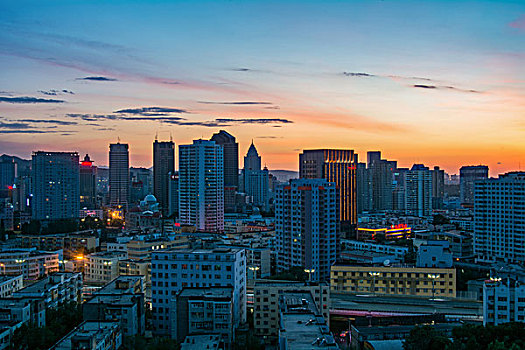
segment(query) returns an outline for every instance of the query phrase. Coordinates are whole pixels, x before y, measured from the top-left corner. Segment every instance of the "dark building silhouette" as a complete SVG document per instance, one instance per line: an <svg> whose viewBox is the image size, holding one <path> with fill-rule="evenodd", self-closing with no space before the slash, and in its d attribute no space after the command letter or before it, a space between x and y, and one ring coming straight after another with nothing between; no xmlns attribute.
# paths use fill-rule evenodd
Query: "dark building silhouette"
<svg viewBox="0 0 525 350"><path fill-rule="evenodd" d="M173 141L159 142L156 139L153 145L153 193L160 205L163 214L168 216L169 208L169 192L170 174L174 173L175 169L175 145Z"/></svg>

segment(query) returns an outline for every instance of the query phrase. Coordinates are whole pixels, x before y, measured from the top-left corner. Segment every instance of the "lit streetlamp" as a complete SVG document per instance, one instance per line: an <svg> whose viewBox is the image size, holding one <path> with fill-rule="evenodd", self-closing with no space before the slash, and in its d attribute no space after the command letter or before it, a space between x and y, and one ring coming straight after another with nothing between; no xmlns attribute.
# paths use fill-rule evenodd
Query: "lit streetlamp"
<svg viewBox="0 0 525 350"><path fill-rule="evenodd" d="M311 273L312 275L315 271L315 269L304 269L304 272L308 273L309 278L308 279L309 282L311 282Z"/></svg>
<svg viewBox="0 0 525 350"><path fill-rule="evenodd" d="M261 268L258 266L249 266L248 269L252 271L252 276L253 278L251 279L257 279L257 271Z"/></svg>
<svg viewBox="0 0 525 350"><path fill-rule="evenodd" d="M375 295L375 281L376 277L380 276L380 273L378 272L369 272L369 275L373 277L372 285L371 290L372 288L373 295Z"/></svg>
<svg viewBox="0 0 525 350"><path fill-rule="evenodd" d="M435 290L435 281L438 277L439 279L439 274L428 274L427 277L432 280L432 300L434 300Z"/></svg>

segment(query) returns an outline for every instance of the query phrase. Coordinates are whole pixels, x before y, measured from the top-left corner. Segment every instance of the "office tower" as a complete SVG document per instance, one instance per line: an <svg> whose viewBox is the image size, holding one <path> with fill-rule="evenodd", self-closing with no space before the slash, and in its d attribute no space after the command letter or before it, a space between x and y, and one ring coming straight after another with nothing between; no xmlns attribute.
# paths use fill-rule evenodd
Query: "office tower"
<svg viewBox="0 0 525 350"><path fill-rule="evenodd" d="M525 261L525 172L512 172L500 176L496 179L487 179L477 182L475 186L474 217L474 252L478 261L489 262L501 262L521 264Z"/></svg>
<svg viewBox="0 0 525 350"><path fill-rule="evenodd" d="M381 159L381 152L377 151L367 153L370 186L371 208L372 211L391 211L393 208L393 176L394 172L397 167L397 162L393 161L389 161Z"/></svg>
<svg viewBox="0 0 525 350"><path fill-rule="evenodd" d="M232 287L233 315L232 325L236 328L246 321L246 257L244 249L218 248L211 250L201 249L187 250L183 249L157 250L152 253L151 264L153 328L156 335L168 335L176 338L177 312L176 307L176 294L185 288Z"/></svg>
<svg viewBox="0 0 525 350"><path fill-rule="evenodd" d="M9 196L10 189L11 191L15 185L15 181L17 177L17 163L15 163L14 158L10 158L6 157L4 160L0 160L0 198L5 198Z"/></svg>
<svg viewBox="0 0 525 350"><path fill-rule="evenodd" d="M178 216L179 204L179 172L174 172L169 174L170 178L168 190L169 194L168 212L168 216L175 214Z"/></svg>
<svg viewBox="0 0 525 350"><path fill-rule="evenodd" d="M350 230L355 230L357 223L356 177L357 159L357 154L352 150L319 149L321 150L304 150L299 157L299 173L300 178L306 178L310 179L319 178L325 179L330 182L334 182L339 190L339 219L345 224L350 225Z"/></svg>
<svg viewBox="0 0 525 350"><path fill-rule="evenodd" d="M356 197L357 205L357 213L359 214L370 211L372 206L371 202L372 198L370 194L370 190L371 186L369 172L367 168L366 163L358 163L356 170L356 187L357 199Z"/></svg>
<svg viewBox="0 0 525 350"><path fill-rule="evenodd" d="M96 200L97 171L97 167L92 165L93 163L90 158L87 153L83 160L80 164L80 171L79 169L80 177L80 208L95 209L97 205Z"/></svg>
<svg viewBox="0 0 525 350"><path fill-rule="evenodd" d="M470 207L474 204L474 193L475 185L476 181L488 179L488 166L479 165L477 166L462 166L460 169L460 200L461 204Z"/></svg>
<svg viewBox="0 0 525 350"><path fill-rule="evenodd" d="M38 151L33 153L32 158L32 169L33 173L32 178L33 189L32 212L32 219L38 220L75 219L79 217L79 155L75 152L50 152Z"/></svg>
<svg viewBox="0 0 525 350"><path fill-rule="evenodd" d="M406 208L406 214L409 215L422 217L431 215L432 211L432 177L429 168L421 164L414 164L411 169L411 170L406 173L406 192L405 196Z"/></svg>
<svg viewBox="0 0 525 350"><path fill-rule="evenodd" d="M444 196L445 176L445 172L438 167L440 166L435 166L433 170L431 170L432 178L432 209L443 209L444 205Z"/></svg>
<svg viewBox="0 0 525 350"><path fill-rule="evenodd" d="M181 223L191 225L195 225L198 230L210 232L222 232L224 228L224 203L223 148L213 141L201 140L194 140L192 145L183 145L179 146L179 215Z"/></svg>
<svg viewBox="0 0 525 350"><path fill-rule="evenodd" d="M410 169L407 168L397 168L394 173L393 187L393 211L405 213L406 207L406 175Z"/></svg>
<svg viewBox="0 0 525 350"><path fill-rule="evenodd" d="M162 213L166 216L168 214L169 198L169 187L170 175L168 174L175 172L175 145L173 141L162 142L154 141L153 148L153 185L154 189L153 193L160 205Z"/></svg>
<svg viewBox="0 0 525 350"><path fill-rule="evenodd" d="M243 181L244 179L244 190L247 196L250 196L253 204L260 207L264 210L268 210L269 200L269 174L266 167L261 171L261 159L252 141L246 156L244 158Z"/></svg>
<svg viewBox="0 0 525 350"><path fill-rule="evenodd" d="M137 204L142 200L149 194L153 194L153 174L151 170L146 168L140 168L130 167L130 203Z"/></svg>
<svg viewBox="0 0 525 350"><path fill-rule="evenodd" d="M335 183L320 179L294 179L287 185L282 185L277 188L275 208L276 222L277 267L279 271L286 271L293 267L302 267L310 272L309 279L313 281L324 281L330 278L330 267L336 260L337 235L338 223L338 193Z"/></svg>
<svg viewBox="0 0 525 350"><path fill-rule="evenodd" d="M109 159L109 184L110 206L117 207L122 207L127 210L129 199L129 191L130 187L129 156L128 144L122 144L119 142L115 144L110 144Z"/></svg>
<svg viewBox="0 0 525 350"><path fill-rule="evenodd" d="M238 187L239 176L238 147L238 143L236 142L236 138L224 130L220 130L219 133L215 133L211 138L211 141L215 141L216 144L223 147L224 181L224 187Z"/></svg>

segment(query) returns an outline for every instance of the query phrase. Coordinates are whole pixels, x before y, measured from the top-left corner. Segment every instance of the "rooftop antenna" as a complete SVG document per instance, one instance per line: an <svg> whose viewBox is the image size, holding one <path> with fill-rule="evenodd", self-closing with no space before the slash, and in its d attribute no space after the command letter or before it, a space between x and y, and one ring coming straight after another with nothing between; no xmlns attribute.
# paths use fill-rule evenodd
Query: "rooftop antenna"
<svg viewBox="0 0 525 350"><path fill-rule="evenodd" d="M173 142L173 139L171 131L170 132L170 142Z"/></svg>
<svg viewBox="0 0 525 350"><path fill-rule="evenodd" d="M117 143L120 143L120 138L118 135L117 139Z"/></svg>
<svg viewBox="0 0 525 350"><path fill-rule="evenodd" d="M155 141L159 140L158 139L158 131L156 131L155 137Z"/></svg>

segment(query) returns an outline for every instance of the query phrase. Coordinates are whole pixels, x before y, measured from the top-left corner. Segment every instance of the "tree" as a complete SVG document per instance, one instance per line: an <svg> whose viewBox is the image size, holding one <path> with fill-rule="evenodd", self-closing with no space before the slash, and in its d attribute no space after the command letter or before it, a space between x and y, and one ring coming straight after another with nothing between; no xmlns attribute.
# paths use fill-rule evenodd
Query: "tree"
<svg viewBox="0 0 525 350"><path fill-rule="evenodd" d="M425 325L423 326L417 326L411 330L410 334L405 340L403 344L404 350L441 350L446 348L452 343L448 338L444 336L433 327Z"/></svg>

